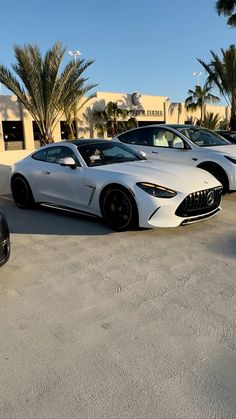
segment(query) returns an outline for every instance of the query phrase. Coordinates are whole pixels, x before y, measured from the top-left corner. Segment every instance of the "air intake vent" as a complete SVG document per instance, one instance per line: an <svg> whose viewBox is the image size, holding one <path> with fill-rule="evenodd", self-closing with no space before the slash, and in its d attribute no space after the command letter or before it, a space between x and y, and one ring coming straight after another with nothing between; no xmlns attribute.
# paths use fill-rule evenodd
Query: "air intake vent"
<svg viewBox="0 0 236 419"><path fill-rule="evenodd" d="M218 207L221 201L222 187L216 187L218 188L213 188L192 193L186 197L182 203L178 207L175 214L178 216L183 217L197 216L203 214L205 214L212 211Z"/></svg>

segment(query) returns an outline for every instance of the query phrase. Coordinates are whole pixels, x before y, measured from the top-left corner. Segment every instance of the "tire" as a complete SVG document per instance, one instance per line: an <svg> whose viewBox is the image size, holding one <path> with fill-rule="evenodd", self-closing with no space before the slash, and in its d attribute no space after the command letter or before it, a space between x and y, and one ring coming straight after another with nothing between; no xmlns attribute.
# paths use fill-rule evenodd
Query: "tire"
<svg viewBox="0 0 236 419"><path fill-rule="evenodd" d="M228 192L229 192L229 181L226 173L225 172L220 166L216 164L211 164L213 165L205 166L198 166L202 169L205 170L211 174L222 184L223 188L223 189L222 193L225 194Z"/></svg>
<svg viewBox="0 0 236 419"><path fill-rule="evenodd" d="M4 265L8 260L10 256L10 235L9 231L8 224L5 217L1 211L0 212L0 230L1 232L0 237L0 267Z"/></svg>
<svg viewBox="0 0 236 419"><path fill-rule="evenodd" d="M35 204L31 189L27 181L23 176L17 175L12 179L11 183L12 195L15 202L15 203L19 208L24 209L32 208Z"/></svg>
<svg viewBox="0 0 236 419"><path fill-rule="evenodd" d="M134 199L130 193L126 189L119 186L114 185L105 190L102 196L101 201L101 210L103 217L108 225L113 229L117 231L124 231L128 230L133 227L137 226L138 217L138 213L136 204Z"/></svg>

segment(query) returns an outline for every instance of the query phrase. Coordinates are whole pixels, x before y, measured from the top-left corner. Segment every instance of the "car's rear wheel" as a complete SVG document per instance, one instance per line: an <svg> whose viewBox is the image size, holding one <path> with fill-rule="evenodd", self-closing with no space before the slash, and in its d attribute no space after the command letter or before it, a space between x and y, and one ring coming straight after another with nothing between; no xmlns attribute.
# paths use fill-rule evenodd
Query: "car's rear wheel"
<svg viewBox="0 0 236 419"><path fill-rule="evenodd" d="M26 179L19 175L15 175L17 176L14 176L11 182L12 195L14 200L16 204L19 208L25 209L33 207L34 203L35 203L31 189Z"/></svg>
<svg viewBox="0 0 236 419"><path fill-rule="evenodd" d="M134 199L130 193L124 188L114 185L105 190L102 196L101 201L101 211L104 218L108 225L117 231L124 231L136 226L138 217L137 207Z"/></svg>

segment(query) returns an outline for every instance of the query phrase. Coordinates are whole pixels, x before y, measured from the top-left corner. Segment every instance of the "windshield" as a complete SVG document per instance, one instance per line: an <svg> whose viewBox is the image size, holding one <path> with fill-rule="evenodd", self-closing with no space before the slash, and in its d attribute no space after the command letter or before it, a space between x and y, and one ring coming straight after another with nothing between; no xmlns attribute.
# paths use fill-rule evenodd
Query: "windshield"
<svg viewBox="0 0 236 419"><path fill-rule="evenodd" d="M190 139L192 142L198 146L202 147L219 146L224 145L228 145L231 143L225 139L224 139L218 134L214 132L207 129L198 127L190 126L189 127L185 126L186 127L180 126L182 127L176 127L176 129Z"/></svg>
<svg viewBox="0 0 236 419"><path fill-rule="evenodd" d="M109 141L111 140L105 140L107 141L97 143L91 142L91 144L84 144L77 147L79 152L89 168L90 167L119 163L136 161L141 160L145 160L143 157L125 145Z"/></svg>

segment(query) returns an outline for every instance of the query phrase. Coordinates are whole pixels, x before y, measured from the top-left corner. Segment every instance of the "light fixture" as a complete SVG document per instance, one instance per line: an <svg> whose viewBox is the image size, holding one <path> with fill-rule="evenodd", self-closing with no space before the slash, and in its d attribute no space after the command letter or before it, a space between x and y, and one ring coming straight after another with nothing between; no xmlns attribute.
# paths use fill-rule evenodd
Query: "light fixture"
<svg viewBox="0 0 236 419"><path fill-rule="evenodd" d="M81 52L77 50L73 51L69 51L69 54L72 56L74 56L74 60L76 64L77 57L81 55Z"/></svg>
<svg viewBox="0 0 236 419"><path fill-rule="evenodd" d="M201 76L202 72L194 72L193 75L194 76L196 77L196 85L199 86L199 77Z"/></svg>

